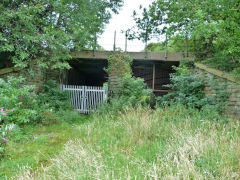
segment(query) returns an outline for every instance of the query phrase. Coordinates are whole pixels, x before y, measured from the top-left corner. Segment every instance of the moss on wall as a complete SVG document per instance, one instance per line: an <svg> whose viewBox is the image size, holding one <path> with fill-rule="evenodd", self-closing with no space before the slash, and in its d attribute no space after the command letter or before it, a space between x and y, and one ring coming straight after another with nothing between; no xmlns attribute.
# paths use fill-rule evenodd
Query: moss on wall
<svg viewBox="0 0 240 180"><path fill-rule="evenodd" d="M19 77L21 76L25 78L25 80L24 84L27 85L34 85L35 87L35 92L37 92L42 85L48 80L53 79L51 80L56 80L59 84L61 79L60 76L61 74L59 70L50 70L44 69L40 67L36 64L32 64L28 66L30 67L24 68L13 68L15 67L10 68L0 69L0 78L6 79L10 76Z"/></svg>
<svg viewBox="0 0 240 180"><path fill-rule="evenodd" d="M227 114L233 117L236 117L240 119L240 85L238 81L234 79L231 75L228 74L212 68L206 67L205 65L197 64L196 65L195 72L203 75L204 78L206 83L205 93L208 95L213 96L217 95L211 84L207 83L208 81L209 83L209 79L214 79L217 84L220 85L225 85L226 89L226 93L230 94L229 95L229 97L226 103L227 105L226 110L225 110Z"/></svg>

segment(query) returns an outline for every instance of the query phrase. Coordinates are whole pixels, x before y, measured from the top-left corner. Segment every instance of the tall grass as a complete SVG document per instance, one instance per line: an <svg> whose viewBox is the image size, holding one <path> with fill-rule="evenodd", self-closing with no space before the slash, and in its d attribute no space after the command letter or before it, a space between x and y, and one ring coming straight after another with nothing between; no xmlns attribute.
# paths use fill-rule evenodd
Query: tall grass
<svg viewBox="0 0 240 180"><path fill-rule="evenodd" d="M79 126L80 138L68 142L61 153L51 160L51 165L47 167L43 167L38 171L24 170L22 174L15 179L103 179L240 179L240 124L238 120L227 119L207 110L200 111L192 109L186 109L180 106L154 110L147 108L129 108L115 116L106 114L102 116L95 115L93 121Z"/></svg>

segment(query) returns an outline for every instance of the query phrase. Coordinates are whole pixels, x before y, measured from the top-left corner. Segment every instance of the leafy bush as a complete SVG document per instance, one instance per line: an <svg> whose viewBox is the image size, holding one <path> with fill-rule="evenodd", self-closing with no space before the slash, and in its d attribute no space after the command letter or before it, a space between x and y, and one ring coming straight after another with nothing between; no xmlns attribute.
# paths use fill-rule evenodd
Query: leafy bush
<svg viewBox="0 0 240 180"><path fill-rule="evenodd" d="M69 96L68 98L67 92L61 91L58 87L55 80L50 80L43 84L43 85L39 92L38 96L38 100L39 104L42 104L46 106L48 110L49 109L52 109L53 111L57 111L61 109L70 109Z"/></svg>
<svg viewBox="0 0 240 180"><path fill-rule="evenodd" d="M240 82L240 67L236 68L230 73ZM240 59L239 61L239 67L240 65Z"/></svg>
<svg viewBox="0 0 240 180"><path fill-rule="evenodd" d="M49 81L42 86L41 90L38 95L33 93L34 86L22 85L24 81L24 78L19 78L9 77L7 81L0 79L0 99L1 105L7 109L13 109L13 112L9 112L9 116L2 117L2 124L7 124L12 123L19 124L33 123L37 123L45 121L49 121L48 118L52 119L56 119L54 113L51 111L55 112L61 109L70 109L70 106L66 92L61 91L57 86L55 81Z"/></svg>
<svg viewBox="0 0 240 180"><path fill-rule="evenodd" d="M145 104L149 102L150 102L151 94L152 91L151 90L147 88L147 86L142 78L137 78L133 77L129 74L126 74L123 78L119 85L119 88L117 92L116 93L116 97L117 95L118 99L123 99L125 102L130 104L136 106L140 104Z"/></svg>
<svg viewBox="0 0 240 180"><path fill-rule="evenodd" d="M18 77L20 78L9 77L7 81L0 79L0 105L6 108L7 109L13 109L14 111L9 113L9 116L4 116L2 119L2 124L16 123L17 124L23 124L31 122L35 122L38 120L38 116L37 109L39 108L37 102L36 97L32 92L34 88L34 86L30 86L26 85L21 86L21 84L24 80L24 78Z"/></svg>
<svg viewBox="0 0 240 180"><path fill-rule="evenodd" d="M151 90L147 88L147 86L142 78L137 78L133 77L129 74L126 74L122 79L118 87L114 96L109 99L109 103L102 106L99 111L101 112L110 111L115 112L120 111L129 106L138 107L136 106L141 105L145 106L150 104L152 99L153 94Z"/></svg>
<svg viewBox="0 0 240 180"><path fill-rule="evenodd" d="M208 82L207 82L216 95L214 96L209 96L205 95L204 88L205 90L205 84L201 75L192 73L185 65L181 65L180 67L173 67L176 71L176 72L170 75L171 80L171 84L166 85L166 87L168 87L173 90L173 91L162 97L159 97L158 100L160 101L160 105L179 104L185 105L185 106L193 108L202 109L202 108L207 106L208 109L214 109L221 113L222 113L226 105L226 102L229 96L229 95L226 91L226 86L223 84L217 84L217 82L213 79L209 79Z"/></svg>
<svg viewBox="0 0 240 180"><path fill-rule="evenodd" d="M232 58L234 57L230 56L227 56L221 53L219 53L214 56L215 57L209 58L203 61L203 63L204 63L211 67L216 68L223 71L229 72L233 72L237 70L239 67L240 69L240 63L238 59L238 61Z"/></svg>
<svg viewBox="0 0 240 180"><path fill-rule="evenodd" d="M209 99L209 98L205 96L204 89L205 88L204 83L201 77L201 75L193 74L190 71L186 66L182 66L173 68L176 70L176 73L170 75L171 80L171 84L166 85L166 87L168 87L173 90L173 91L162 97L158 98L160 100L160 104L165 105L172 103L179 103L187 106L188 107L199 108L199 109L208 104L210 104Z"/></svg>
<svg viewBox="0 0 240 180"><path fill-rule="evenodd" d="M23 85L24 81L24 78L20 77L19 78L9 77L7 81L0 79L0 158L4 155L5 147L8 141L14 139L21 139L23 135L20 128L17 128L17 132L16 130L17 124L20 127L27 124L33 124L40 123L45 125L49 125L60 122L59 121L57 116L59 115L54 111L70 109L70 106L68 101L68 97L66 93L61 91L57 87L55 81L50 81L45 84L38 95L33 93L34 86Z"/></svg>

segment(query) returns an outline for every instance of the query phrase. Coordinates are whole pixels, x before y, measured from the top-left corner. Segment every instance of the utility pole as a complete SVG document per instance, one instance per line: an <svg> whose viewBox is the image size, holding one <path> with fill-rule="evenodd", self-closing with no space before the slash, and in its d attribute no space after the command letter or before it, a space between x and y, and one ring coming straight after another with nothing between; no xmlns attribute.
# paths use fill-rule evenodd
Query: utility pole
<svg viewBox="0 0 240 180"><path fill-rule="evenodd" d="M125 52L127 52L127 42L128 38L127 40L128 36L128 31L126 31L125 36Z"/></svg>
<svg viewBox="0 0 240 180"><path fill-rule="evenodd" d="M97 44L97 35L95 31L94 38L94 43L93 54L95 57L95 53Z"/></svg>
<svg viewBox="0 0 240 180"><path fill-rule="evenodd" d="M116 51L116 29L114 32L114 40L113 51Z"/></svg>
<svg viewBox="0 0 240 180"><path fill-rule="evenodd" d="M145 58L149 57L148 56L147 48L148 42L148 31L146 30L145 43Z"/></svg>
<svg viewBox="0 0 240 180"><path fill-rule="evenodd" d="M166 47L165 52L165 59L169 58L168 57L168 42L167 31L166 33L166 45L165 49Z"/></svg>

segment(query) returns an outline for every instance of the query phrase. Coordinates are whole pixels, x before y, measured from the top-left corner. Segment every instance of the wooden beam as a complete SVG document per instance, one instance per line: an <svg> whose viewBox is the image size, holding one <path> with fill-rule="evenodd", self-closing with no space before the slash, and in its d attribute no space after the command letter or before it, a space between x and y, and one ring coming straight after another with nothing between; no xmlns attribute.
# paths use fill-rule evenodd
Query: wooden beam
<svg viewBox="0 0 240 180"><path fill-rule="evenodd" d="M166 93L170 92L173 92L173 90L155 90L154 88L153 92L168 92Z"/></svg>
<svg viewBox="0 0 240 180"><path fill-rule="evenodd" d="M155 63L153 63L153 73L152 86L153 91L155 88Z"/></svg>

